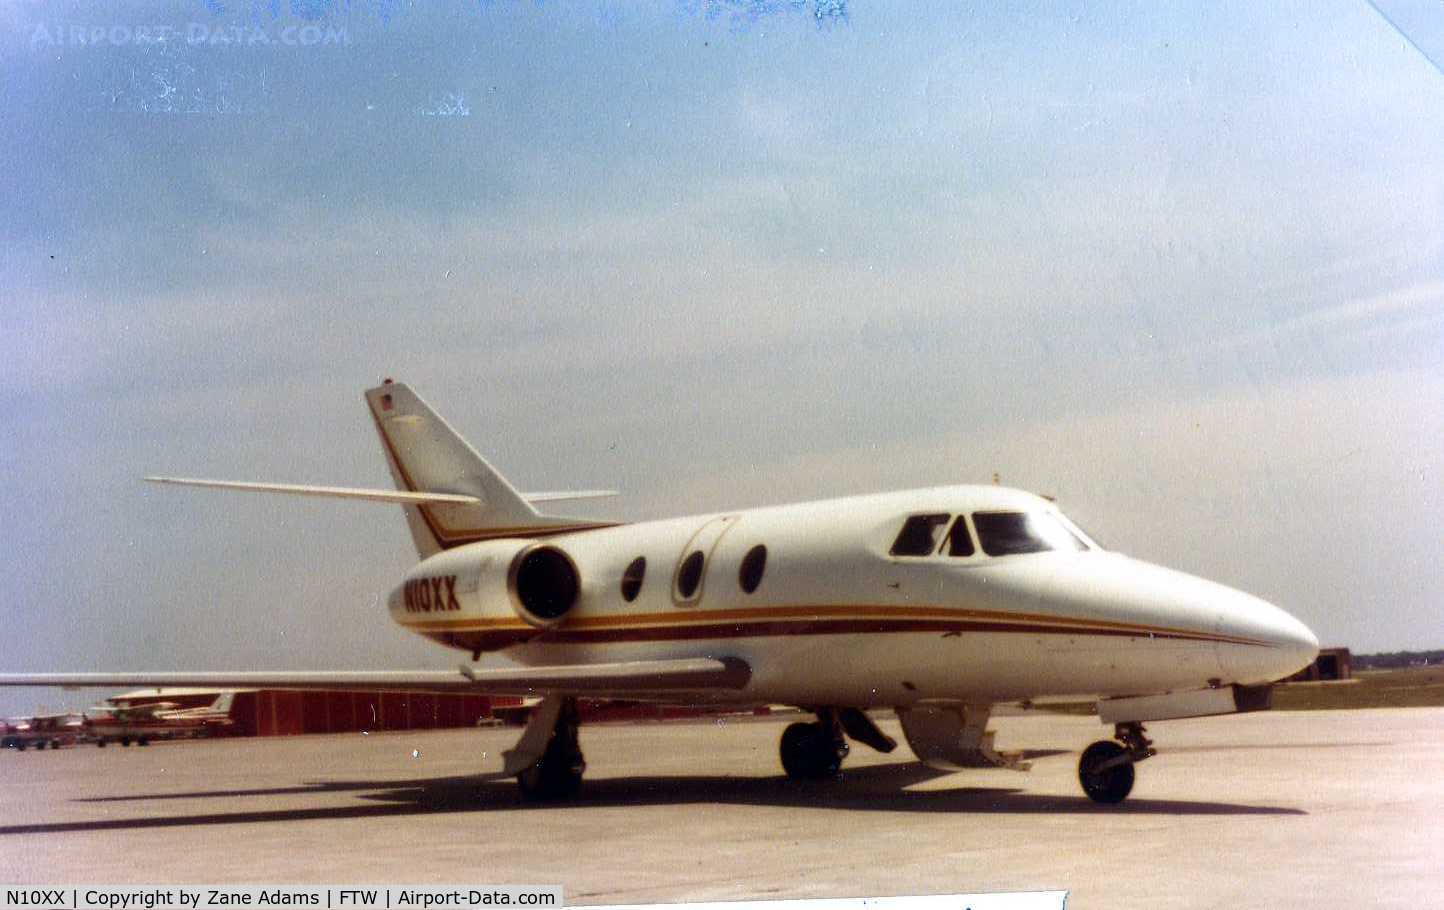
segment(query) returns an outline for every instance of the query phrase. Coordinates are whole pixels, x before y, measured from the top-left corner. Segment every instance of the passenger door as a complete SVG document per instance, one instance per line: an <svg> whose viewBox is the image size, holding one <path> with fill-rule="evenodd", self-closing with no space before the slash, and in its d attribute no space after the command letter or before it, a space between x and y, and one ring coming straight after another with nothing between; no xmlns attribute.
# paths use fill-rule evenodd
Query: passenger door
<svg viewBox="0 0 1444 910"><path fill-rule="evenodd" d="M719 539L737 522L737 515L715 517L702 525L694 534L680 553L675 566L672 581L672 595L676 606L694 606L701 601L704 591L707 568Z"/></svg>

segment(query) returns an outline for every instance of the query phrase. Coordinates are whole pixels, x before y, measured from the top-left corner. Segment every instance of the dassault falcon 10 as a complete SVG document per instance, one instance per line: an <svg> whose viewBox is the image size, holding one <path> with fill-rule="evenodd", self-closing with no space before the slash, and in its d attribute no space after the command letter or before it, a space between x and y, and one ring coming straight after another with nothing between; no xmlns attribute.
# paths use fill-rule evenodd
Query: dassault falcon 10
<svg viewBox="0 0 1444 910"><path fill-rule="evenodd" d="M155 477L156 482L400 503L421 559L387 598L390 616L401 626L472 657L456 671L109 673L7 675L7 685L359 688L543 696L503 767L530 799L569 796L578 791L585 766L578 739L577 698L593 697L690 704L793 704L815 715L816 721L792 723L780 736L781 765L792 779L835 777L853 741L888 753L897 745L865 712L890 707L917 758L941 770L991 766L1025 769L1018 756L995 751L987 723L993 704L1053 696L1096 697L1098 715L1116 734L1085 749L1077 769L1084 792L1096 802L1119 803L1133 788L1135 764L1155 754L1143 723L1268 708L1271 683L1307 665L1317 655L1318 640L1300 621L1269 603L1228 587L1105 550L1043 497L998 486L939 487L628 524L542 515L534 503L612 495L606 491L519 493L407 385L388 380L365 394L397 491ZM481 670L477 663L487 651L506 655L514 666Z"/></svg>

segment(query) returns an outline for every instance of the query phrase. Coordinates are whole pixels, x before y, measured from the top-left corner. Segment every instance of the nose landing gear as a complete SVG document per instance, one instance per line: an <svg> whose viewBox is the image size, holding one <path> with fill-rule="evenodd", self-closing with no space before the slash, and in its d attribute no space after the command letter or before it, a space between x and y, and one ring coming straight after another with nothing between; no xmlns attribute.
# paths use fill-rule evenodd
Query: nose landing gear
<svg viewBox="0 0 1444 910"><path fill-rule="evenodd" d="M1089 798L1099 803L1114 804L1122 802L1130 793L1135 779L1134 765L1156 754L1140 722L1128 722L1115 725L1115 740L1099 741L1092 744L1084 751L1080 759L1078 772L1081 785Z"/></svg>

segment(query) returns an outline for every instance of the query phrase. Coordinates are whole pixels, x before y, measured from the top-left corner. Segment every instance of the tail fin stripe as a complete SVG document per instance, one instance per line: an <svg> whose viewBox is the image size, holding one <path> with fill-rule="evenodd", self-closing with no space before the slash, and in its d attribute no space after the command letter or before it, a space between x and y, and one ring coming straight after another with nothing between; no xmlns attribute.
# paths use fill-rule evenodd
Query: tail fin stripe
<svg viewBox="0 0 1444 910"><path fill-rule="evenodd" d="M490 538L484 535L480 536L462 533L442 526L431 513L430 509L424 505L417 505L416 509L432 534L443 549ZM392 440L379 416L372 410L372 417L390 459L403 479L405 486L411 490L417 489L417 485L396 450ZM385 398L389 410L390 398L388 394ZM505 534L495 536L510 536Z"/></svg>
<svg viewBox="0 0 1444 910"><path fill-rule="evenodd" d="M436 505L421 503L406 505L407 509L414 508L439 547L445 549L469 543L500 538L547 536L558 533L616 526L617 522L550 518L537 514L524 498L497 476L501 495L514 498L529 515L520 518L536 517L535 523L520 524L515 521L469 527L448 527L433 511ZM368 407L389 460L407 490L416 491L422 489L409 469L376 406L368 397ZM405 399L413 400L448 432L455 434L443 421L407 389ZM388 393L376 396L383 409L390 402L394 408L398 400ZM483 461L478 467L492 471ZM583 491L593 495L609 491ZM392 389L405 389L397 383Z"/></svg>

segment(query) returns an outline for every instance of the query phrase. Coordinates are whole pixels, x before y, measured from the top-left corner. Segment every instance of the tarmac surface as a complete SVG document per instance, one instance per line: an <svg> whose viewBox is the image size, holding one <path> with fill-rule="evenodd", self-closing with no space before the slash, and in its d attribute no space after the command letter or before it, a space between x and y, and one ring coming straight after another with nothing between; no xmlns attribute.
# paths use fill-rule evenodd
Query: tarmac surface
<svg viewBox="0 0 1444 910"><path fill-rule="evenodd" d="M508 748L519 731L502 729L227 740L0 754L0 879L8 883L564 884L567 904L583 904L1068 889L1070 907L1412 907L1437 905L1444 889L1444 708L1258 714L1149 724L1159 755L1140 765L1134 793L1121 807L1099 807L1083 797L1074 772L1079 751L1107 731L1096 719L1032 714L994 719L998 748L1027 750L1035 765L1028 774L993 769L939 775L917 764L904 744L889 756L855 745L841 780L800 785L783 779L775 752L784 719L587 726L581 732L589 768L581 798L567 804L522 804L512 781L478 781L479 754Z"/></svg>

